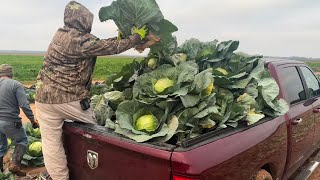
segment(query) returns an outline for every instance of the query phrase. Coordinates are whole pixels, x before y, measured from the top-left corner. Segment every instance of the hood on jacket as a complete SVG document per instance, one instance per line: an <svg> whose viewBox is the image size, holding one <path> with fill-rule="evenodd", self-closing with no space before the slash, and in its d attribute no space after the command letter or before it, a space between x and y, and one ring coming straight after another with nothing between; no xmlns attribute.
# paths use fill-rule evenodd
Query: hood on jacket
<svg viewBox="0 0 320 180"><path fill-rule="evenodd" d="M77 29L78 31L90 33L92 28L93 20L94 15L84 6L81 4L75 1L70 1L66 6L64 14L64 23L66 27Z"/></svg>

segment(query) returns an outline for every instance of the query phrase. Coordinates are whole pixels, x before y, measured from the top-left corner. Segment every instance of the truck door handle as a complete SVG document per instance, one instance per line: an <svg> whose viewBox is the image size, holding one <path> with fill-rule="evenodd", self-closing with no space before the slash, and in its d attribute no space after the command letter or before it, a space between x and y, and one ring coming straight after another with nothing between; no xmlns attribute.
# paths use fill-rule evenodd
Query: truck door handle
<svg viewBox="0 0 320 180"><path fill-rule="evenodd" d="M299 119L296 119L292 121L292 125L296 125L300 124L303 120L302 118L297 118Z"/></svg>
<svg viewBox="0 0 320 180"><path fill-rule="evenodd" d="M317 108L313 109L313 112L316 113L320 113L320 108Z"/></svg>

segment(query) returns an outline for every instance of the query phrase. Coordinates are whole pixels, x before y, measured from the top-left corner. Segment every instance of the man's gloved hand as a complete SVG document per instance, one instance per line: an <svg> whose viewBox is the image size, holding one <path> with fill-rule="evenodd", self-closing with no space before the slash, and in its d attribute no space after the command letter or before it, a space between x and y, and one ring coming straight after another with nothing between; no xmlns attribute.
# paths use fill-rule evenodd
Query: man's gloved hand
<svg viewBox="0 0 320 180"><path fill-rule="evenodd" d="M135 26L133 26L131 31L133 35L134 34L138 34L140 37L142 41L146 36L148 33L148 29L146 25L145 24L142 28L138 28Z"/></svg>
<svg viewBox="0 0 320 180"><path fill-rule="evenodd" d="M39 128L39 125L35 120L31 122L33 129Z"/></svg>

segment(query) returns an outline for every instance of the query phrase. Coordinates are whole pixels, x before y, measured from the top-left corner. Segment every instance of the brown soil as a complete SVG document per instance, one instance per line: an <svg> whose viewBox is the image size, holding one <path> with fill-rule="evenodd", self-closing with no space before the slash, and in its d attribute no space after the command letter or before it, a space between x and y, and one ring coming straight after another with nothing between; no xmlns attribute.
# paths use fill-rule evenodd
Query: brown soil
<svg viewBox="0 0 320 180"><path fill-rule="evenodd" d="M320 168L318 167L308 179L309 180L319 180L320 178Z"/></svg>

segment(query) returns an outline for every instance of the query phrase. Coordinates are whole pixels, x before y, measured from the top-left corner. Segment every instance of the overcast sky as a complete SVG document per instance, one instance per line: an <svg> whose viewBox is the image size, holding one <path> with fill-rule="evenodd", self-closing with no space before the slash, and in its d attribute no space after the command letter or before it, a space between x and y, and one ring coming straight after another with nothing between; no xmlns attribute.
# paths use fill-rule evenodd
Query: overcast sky
<svg viewBox="0 0 320 180"><path fill-rule="evenodd" d="M205 41L216 39L220 41L225 40L240 40L240 45L239 50L250 54L257 54L279 56L293 56L320 57L320 0L157 0L158 3L165 17L178 26L179 30L176 34L179 44L192 37ZM49 44L53 35L57 29L63 25L63 14L65 5L70 1L66 0L0 0L0 50L22 50L45 51ZM98 12L100 7L111 4L112 0L77 0L87 7L95 16L94 24L92 33L100 38L108 38L116 35L117 28L112 21L101 23L98 18ZM131 50L124 54L139 54Z"/></svg>

